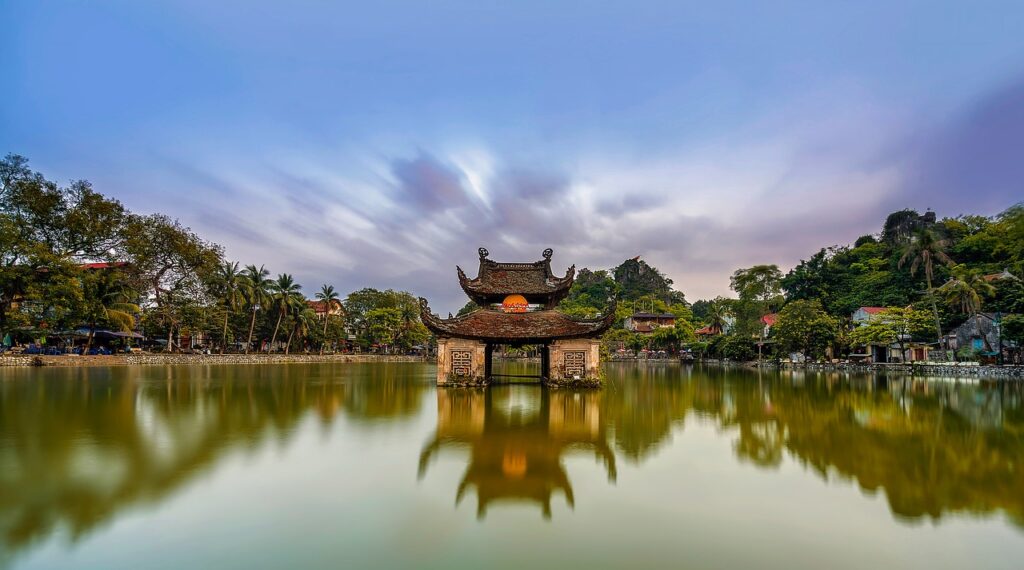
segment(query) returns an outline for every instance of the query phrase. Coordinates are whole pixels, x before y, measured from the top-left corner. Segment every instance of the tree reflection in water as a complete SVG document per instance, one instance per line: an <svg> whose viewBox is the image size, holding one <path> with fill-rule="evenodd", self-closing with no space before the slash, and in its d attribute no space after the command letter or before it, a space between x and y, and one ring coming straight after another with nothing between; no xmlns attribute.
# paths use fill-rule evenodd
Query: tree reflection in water
<svg viewBox="0 0 1024 570"><path fill-rule="evenodd" d="M0 550L16 551L64 527L74 543L126 507L159 503L234 452L253 453L270 443L287 445L304 417L312 413L328 428L342 410L351 421L362 422L416 417L432 369L427 365L349 365L333 366L246 366L77 368L4 371L0 389Z"/></svg>
<svg viewBox="0 0 1024 570"><path fill-rule="evenodd" d="M495 502L511 500L536 506L550 517L552 495L562 494L571 507L575 498L564 460L576 452L594 456L610 481L617 480L617 457L636 468L671 446L672 437L685 437L687 426L713 426L740 461L771 471L792 460L826 481L853 481L870 493L882 491L895 518L905 521L937 520L948 514L992 515L1005 512L1016 525L1024 528L1024 418L1021 385L936 382L898 378L767 372L661 365L607 365L608 385L602 391L548 391L532 386L436 391L438 423L420 458L421 475L442 448L464 449L469 460L461 479L452 483L457 501L475 492L480 516ZM430 365L340 365L224 366L0 370L0 552L16 552L63 529L73 542L130 508L161 503L234 455L258 452L269 444L290 446L306 417L337 437L339 416L373 429L382 423L409 422L425 412L422 403L433 389Z"/></svg>

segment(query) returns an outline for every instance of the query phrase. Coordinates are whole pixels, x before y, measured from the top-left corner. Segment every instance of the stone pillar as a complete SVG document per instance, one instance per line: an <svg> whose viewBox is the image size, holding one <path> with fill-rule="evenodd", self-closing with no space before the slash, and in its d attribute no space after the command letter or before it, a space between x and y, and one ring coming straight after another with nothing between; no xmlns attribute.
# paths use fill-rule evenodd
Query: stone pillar
<svg viewBox="0 0 1024 570"><path fill-rule="evenodd" d="M562 385L573 386L596 387L601 385L600 356L600 339L573 339L571 340L557 340L551 343L549 350L549 385L556 386Z"/></svg>
<svg viewBox="0 0 1024 570"><path fill-rule="evenodd" d="M486 360L485 349L486 345L480 341L452 338L438 338L437 365L437 385L485 385L487 381L485 374L485 366Z"/></svg>

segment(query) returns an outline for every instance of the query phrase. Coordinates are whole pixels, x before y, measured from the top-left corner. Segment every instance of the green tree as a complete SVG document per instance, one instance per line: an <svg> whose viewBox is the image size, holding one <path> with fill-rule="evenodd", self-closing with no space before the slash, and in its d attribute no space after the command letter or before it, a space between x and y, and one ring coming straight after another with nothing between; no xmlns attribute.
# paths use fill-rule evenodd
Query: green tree
<svg viewBox="0 0 1024 570"><path fill-rule="evenodd" d="M208 296L209 284L214 282L222 260L220 247L203 240L188 228L165 216L155 214L148 216L132 216L127 225L123 257L134 274L134 289L151 292L154 308L167 330L168 350L174 351L173 335L175 330L180 326L183 314L194 305L212 305Z"/></svg>
<svg viewBox="0 0 1024 570"><path fill-rule="evenodd" d="M366 320L370 339L375 343L379 345L388 346L392 344L400 332L402 324L402 316L400 310L395 307L384 307L372 309L366 313Z"/></svg>
<svg viewBox="0 0 1024 570"><path fill-rule="evenodd" d="M921 334L929 328L929 316L926 312L910 307L901 308L897 307L891 307L884 310L865 324L857 327L850 334L850 341L855 344L883 344L887 346L895 343L899 345L901 358L905 358L906 352L906 342Z"/></svg>
<svg viewBox="0 0 1024 570"><path fill-rule="evenodd" d="M979 320L984 297L992 297L995 293L995 287L984 278L978 270L968 268L964 265L953 266L951 278L938 289L949 306L960 311L969 318L974 318L980 332L981 328Z"/></svg>
<svg viewBox="0 0 1024 570"><path fill-rule="evenodd" d="M772 329L772 335L779 348L788 352L801 352L807 360L821 355L824 351L837 337L839 330L839 325L836 319L828 315L822 308L820 302L816 301L799 300L790 302L780 311L776 322Z"/></svg>
<svg viewBox="0 0 1024 570"><path fill-rule="evenodd" d="M245 302L251 314L249 330L244 352L248 354L251 346L257 311L261 308L267 308L270 302L270 287L273 282L269 279L270 273L262 264L258 269L255 265L247 265L243 274L244 280L242 284Z"/></svg>
<svg viewBox="0 0 1024 570"><path fill-rule="evenodd" d="M323 326L323 338L320 345L319 354L323 354L325 345L327 341L328 326L330 319L332 310L341 306L340 297L338 293L332 285L324 284L319 292L315 294L317 300L323 303L325 311Z"/></svg>
<svg viewBox="0 0 1024 570"><path fill-rule="evenodd" d="M276 280L272 282L270 286L271 296L271 305L272 309L277 315L277 319L271 339L267 349L268 353L272 350L276 341L282 319L294 306L296 295L300 295L301 285L295 283L293 277L289 274L279 274Z"/></svg>
<svg viewBox="0 0 1024 570"><path fill-rule="evenodd" d="M224 354L228 341L228 332L229 316L240 308L244 299L243 290L243 275L239 268L239 263L224 260L221 265L217 274L216 293L224 312L222 339L220 353Z"/></svg>
<svg viewBox="0 0 1024 570"><path fill-rule="evenodd" d="M783 300L781 285L782 273L776 265L759 265L748 268L736 270L730 278L730 287L738 294L739 298L732 308L737 319L736 326L736 334L751 335L758 335L762 328L761 319L781 304Z"/></svg>
<svg viewBox="0 0 1024 570"><path fill-rule="evenodd" d="M108 269L85 271L81 278L84 302L82 316L89 328L85 349L87 352L91 348L97 327L101 325L114 327L123 332L131 332L135 326L135 317L141 313L141 308L134 302L136 297L125 285L124 281L116 271Z"/></svg>
<svg viewBox="0 0 1024 570"><path fill-rule="evenodd" d="M926 279L927 293L932 310L937 338L941 343L943 335L933 288L933 282L935 263L952 264L952 260L945 252L949 244L948 240L941 237L932 229L925 227L918 230L913 237L904 247L898 265L902 268L908 261L910 265L910 272L913 276L919 269L923 269Z"/></svg>

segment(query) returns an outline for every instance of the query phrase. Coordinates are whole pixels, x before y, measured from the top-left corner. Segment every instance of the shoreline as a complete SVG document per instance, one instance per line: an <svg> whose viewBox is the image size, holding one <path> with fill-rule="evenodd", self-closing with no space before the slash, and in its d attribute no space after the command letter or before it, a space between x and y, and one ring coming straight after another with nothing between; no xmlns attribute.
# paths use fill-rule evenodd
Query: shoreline
<svg viewBox="0 0 1024 570"><path fill-rule="evenodd" d="M214 365L239 364L328 363L401 362L434 362L434 357L398 355L328 354L323 355L313 354L224 354L126 354L124 355L82 356L65 355L55 356L33 355L18 355L0 356L0 368L7 367L91 367L114 366L166 365Z"/></svg>
<svg viewBox="0 0 1024 570"><path fill-rule="evenodd" d="M735 362L731 361L705 360L698 363L727 367L739 367L755 369L788 370L798 370L820 372L838 372L868 374L893 374L909 376L982 379L989 380L1024 380L1024 366L1016 365L983 365L963 363L913 363L909 364L897 363L808 363L804 364L786 363L777 363L766 361Z"/></svg>

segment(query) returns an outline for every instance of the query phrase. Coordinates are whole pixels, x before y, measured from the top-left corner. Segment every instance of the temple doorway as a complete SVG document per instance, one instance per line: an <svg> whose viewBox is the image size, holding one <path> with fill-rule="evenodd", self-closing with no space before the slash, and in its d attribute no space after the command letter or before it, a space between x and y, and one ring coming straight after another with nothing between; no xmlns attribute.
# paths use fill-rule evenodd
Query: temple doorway
<svg viewBox="0 0 1024 570"><path fill-rule="evenodd" d="M546 377L547 346L543 344L520 345L504 344L488 344L488 359L485 365L490 364L484 374L493 382L502 384L539 383Z"/></svg>

